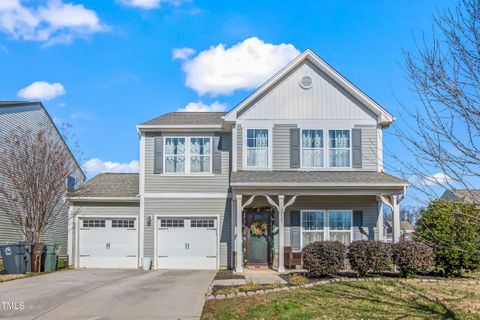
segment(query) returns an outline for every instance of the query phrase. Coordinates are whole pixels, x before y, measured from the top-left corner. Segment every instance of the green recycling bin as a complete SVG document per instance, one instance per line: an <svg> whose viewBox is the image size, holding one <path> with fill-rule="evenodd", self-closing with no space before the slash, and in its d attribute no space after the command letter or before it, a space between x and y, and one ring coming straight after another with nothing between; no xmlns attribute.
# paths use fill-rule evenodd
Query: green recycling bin
<svg viewBox="0 0 480 320"><path fill-rule="evenodd" d="M58 262L58 258L59 246L55 244L53 245L48 245L48 244L44 246L43 261L43 271L46 272L52 272L56 270L57 270Z"/></svg>

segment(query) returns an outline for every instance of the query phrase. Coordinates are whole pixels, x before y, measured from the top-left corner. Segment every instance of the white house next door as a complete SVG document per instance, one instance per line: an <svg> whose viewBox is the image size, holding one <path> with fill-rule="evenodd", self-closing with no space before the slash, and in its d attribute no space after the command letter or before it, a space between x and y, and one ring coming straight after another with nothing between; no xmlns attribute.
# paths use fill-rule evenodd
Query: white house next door
<svg viewBox="0 0 480 320"><path fill-rule="evenodd" d="M92 268L138 268L138 234L137 219L133 218L111 218L93 217L91 218L81 218L79 221L79 267Z"/></svg>
<svg viewBox="0 0 480 320"><path fill-rule="evenodd" d="M162 217L157 220L157 268L162 269L217 269L217 218L192 217L184 218Z"/></svg>

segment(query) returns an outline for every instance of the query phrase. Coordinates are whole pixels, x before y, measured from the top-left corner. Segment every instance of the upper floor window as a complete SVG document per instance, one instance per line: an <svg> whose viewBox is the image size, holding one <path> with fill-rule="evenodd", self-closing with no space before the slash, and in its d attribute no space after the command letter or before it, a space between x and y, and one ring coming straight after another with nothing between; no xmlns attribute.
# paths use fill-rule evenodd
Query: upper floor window
<svg viewBox="0 0 480 320"><path fill-rule="evenodd" d="M347 168L350 167L350 130L329 130L329 141L328 148L329 160L329 167Z"/></svg>
<svg viewBox="0 0 480 320"><path fill-rule="evenodd" d="M67 189L70 190L75 190L76 186L77 183L76 178L72 177L73 176L68 176L67 181Z"/></svg>
<svg viewBox="0 0 480 320"><path fill-rule="evenodd" d="M247 129L246 162L247 167L258 168L265 168L269 167L269 129Z"/></svg>
<svg viewBox="0 0 480 320"><path fill-rule="evenodd" d="M211 137L165 137L164 144L164 149L165 173L211 173L212 151L211 145L212 141Z"/></svg>
<svg viewBox="0 0 480 320"><path fill-rule="evenodd" d="M323 130L302 130L301 143L301 164L302 168L319 168L324 167L324 147Z"/></svg>

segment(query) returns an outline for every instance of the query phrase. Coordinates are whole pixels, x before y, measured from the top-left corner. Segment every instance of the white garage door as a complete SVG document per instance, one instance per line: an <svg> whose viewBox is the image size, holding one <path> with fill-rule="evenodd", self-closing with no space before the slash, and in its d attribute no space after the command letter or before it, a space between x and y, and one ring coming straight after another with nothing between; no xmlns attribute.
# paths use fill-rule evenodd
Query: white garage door
<svg viewBox="0 0 480 320"><path fill-rule="evenodd" d="M121 218L117 219L97 218L80 218L79 235L79 267L96 268L138 268L138 235L137 220L133 218Z"/></svg>
<svg viewBox="0 0 480 320"><path fill-rule="evenodd" d="M162 218L158 220L157 248L158 262L157 266L161 269L217 269L217 220L214 218Z"/></svg>

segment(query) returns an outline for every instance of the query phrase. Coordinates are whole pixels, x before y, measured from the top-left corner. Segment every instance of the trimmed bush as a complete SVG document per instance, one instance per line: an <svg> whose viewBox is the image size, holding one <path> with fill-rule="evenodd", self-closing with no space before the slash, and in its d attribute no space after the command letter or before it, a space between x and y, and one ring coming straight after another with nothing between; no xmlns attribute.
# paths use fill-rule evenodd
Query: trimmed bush
<svg viewBox="0 0 480 320"><path fill-rule="evenodd" d="M434 265L435 257L433 249L425 244L413 241L403 241L393 245L392 250L394 264L400 269L402 277L406 277L420 273L425 273Z"/></svg>
<svg viewBox="0 0 480 320"><path fill-rule="evenodd" d="M419 220L416 224L416 231L414 235L414 240L421 242L428 243L433 246L436 257L436 270L441 274L448 276L460 275L464 271L473 271L480 268L480 256L479 252L480 244L480 211L472 204L464 203L460 201L451 202L443 199L439 199L430 203L426 209L421 211L421 216Z"/></svg>
<svg viewBox="0 0 480 320"><path fill-rule="evenodd" d="M351 268L359 274L359 276L365 276L368 272L377 273L387 270L392 263L391 256L391 245L388 244L381 241L367 240L359 240L351 243L348 247L347 257L349 261Z"/></svg>
<svg viewBox="0 0 480 320"><path fill-rule="evenodd" d="M301 275L297 274L293 274L288 280L288 283L293 286L298 286L306 284L310 283L309 282L309 280L305 277Z"/></svg>
<svg viewBox="0 0 480 320"><path fill-rule="evenodd" d="M344 263L346 252L346 246L338 241L318 241L306 245L303 249L303 266L308 272L308 277L318 277L334 275L344 267Z"/></svg>

